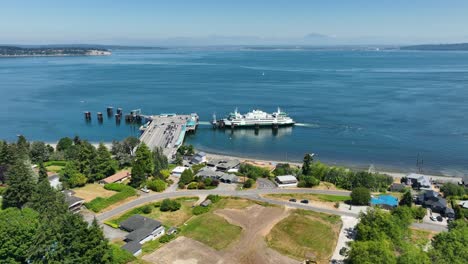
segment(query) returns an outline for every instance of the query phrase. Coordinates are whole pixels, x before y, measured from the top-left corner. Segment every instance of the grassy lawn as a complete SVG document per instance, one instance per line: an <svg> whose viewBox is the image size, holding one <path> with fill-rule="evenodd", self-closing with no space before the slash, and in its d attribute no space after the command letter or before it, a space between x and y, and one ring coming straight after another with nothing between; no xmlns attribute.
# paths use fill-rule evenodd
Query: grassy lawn
<svg viewBox="0 0 468 264"><path fill-rule="evenodd" d="M298 200L307 199L312 201L329 202L335 203L336 202L341 202L345 201L350 200L350 196L327 195L325 194L308 194L297 193L293 194L269 194L264 196L275 199L288 200L294 198Z"/></svg>
<svg viewBox="0 0 468 264"><path fill-rule="evenodd" d="M222 209L226 208L231 209L243 209L256 203L255 202L250 200L249 200L236 197L230 197L228 198L224 197L219 201L213 205L214 209Z"/></svg>
<svg viewBox="0 0 468 264"><path fill-rule="evenodd" d="M58 173L64 168L63 166L51 165L52 166L48 166L47 165L46 170L50 172Z"/></svg>
<svg viewBox="0 0 468 264"><path fill-rule="evenodd" d="M117 183L113 183L105 185L105 189L109 189L118 192L106 198L100 197L95 198L89 202L86 202L85 205L86 207L94 212L99 212L106 208L110 207L116 204L120 203L128 198L132 197L137 195L137 191L130 186L122 184Z"/></svg>
<svg viewBox="0 0 468 264"><path fill-rule="evenodd" d="M271 230L266 239L269 246L281 253L292 257L301 260L308 258L314 259L320 263L327 263L333 252L335 247L341 225L340 217L325 214L300 210L295 210L291 215L281 221Z"/></svg>
<svg viewBox="0 0 468 264"><path fill-rule="evenodd" d="M86 186L78 188L73 189L73 191L75 191L77 197L79 197L83 199L87 202L88 202L98 197L101 197L106 198L111 196L117 193L117 192L109 190L104 189L103 185L102 185L96 183L92 184L87 184Z"/></svg>
<svg viewBox="0 0 468 264"><path fill-rule="evenodd" d="M434 235L435 234L429 231L426 231L418 229L411 229L411 234L410 239L411 243L421 248L422 250L428 244Z"/></svg>
<svg viewBox="0 0 468 264"><path fill-rule="evenodd" d="M189 221L186 226L183 227L181 234L201 242L217 250L225 248L234 241L238 239L241 233L242 229L241 227L230 224L222 217L219 216L212 213L207 213L198 216Z"/></svg>
<svg viewBox="0 0 468 264"><path fill-rule="evenodd" d="M136 214L140 214L157 220L162 222L165 226L180 226L192 217L192 205L199 199L196 197L185 197L176 199L181 203L181 208L174 212L162 212L155 206L150 214L144 214L142 211L143 206L135 208L121 215L106 221L106 225L107 224L114 227L119 225L123 221ZM158 203L152 203L149 205L154 205Z"/></svg>

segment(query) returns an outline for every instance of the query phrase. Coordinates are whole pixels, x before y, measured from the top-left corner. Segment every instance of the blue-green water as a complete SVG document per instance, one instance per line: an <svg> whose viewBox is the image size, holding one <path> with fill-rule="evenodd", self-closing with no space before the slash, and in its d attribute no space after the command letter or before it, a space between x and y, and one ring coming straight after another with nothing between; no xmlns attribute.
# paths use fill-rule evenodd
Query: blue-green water
<svg viewBox="0 0 468 264"><path fill-rule="evenodd" d="M0 138L14 140L17 134L23 134L32 140L56 141L59 137L79 135L91 141L110 141L139 133L136 129L125 125L116 128L114 120L105 120L101 126L96 121L96 111L105 112L106 106L123 107L125 112L139 108L145 113L175 112L182 113L197 112L203 121L210 121L214 112L220 117L238 107L242 113L257 107L272 113L278 105L304 126L282 129L275 136L270 129L262 130L256 136L254 130L215 131L209 126L200 126L196 134L188 137L186 141L205 151L275 159L300 160L305 152L314 152L324 161L363 166L374 164L377 169L388 168L415 169L418 152L424 160L424 170L428 172L440 172L452 174L468 171L468 53L459 52L345 51L233 51L193 49L171 49L167 50L119 50L109 57L68 57L0 58ZM93 112L93 120L90 125L84 122L83 113L86 109Z"/></svg>

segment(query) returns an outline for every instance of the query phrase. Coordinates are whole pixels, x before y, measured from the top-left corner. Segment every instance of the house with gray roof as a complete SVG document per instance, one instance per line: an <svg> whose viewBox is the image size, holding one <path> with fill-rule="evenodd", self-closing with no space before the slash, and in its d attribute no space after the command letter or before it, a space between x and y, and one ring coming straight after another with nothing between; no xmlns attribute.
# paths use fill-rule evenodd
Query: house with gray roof
<svg viewBox="0 0 468 264"><path fill-rule="evenodd" d="M197 153L191 158L190 163L193 164L199 164L203 163L207 161L206 157L206 153L204 152L199 152Z"/></svg>
<svg viewBox="0 0 468 264"><path fill-rule="evenodd" d="M411 173L405 177L410 181L413 186L416 184L420 186L420 189L425 189L430 190L431 186L431 182L429 177L425 175L421 174Z"/></svg>
<svg viewBox="0 0 468 264"><path fill-rule="evenodd" d="M235 183L239 182L238 176L219 171L216 171L208 167L203 167L195 176L199 177L203 179L209 178L213 180L218 180L225 183Z"/></svg>
<svg viewBox="0 0 468 264"><path fill-rule="evenodd" d="M232 169L236 169L239 168L240 164L240 161L236 159L232 159L230 160L222 161L217 165L216 166L217 170L224 171L228 171Z"/></svg>
<svg viewBox="0 0 468 264"><path fill-rule="evenodd" d="M85 201L84 200L84 199L74 196L75 192L74 192L71 190L64 190L63 192L65 196L65 202L67 203L69 211L76 213L80 212L83 205Z"/></svg>
<svg viewBox="0 0 468 264"><path fill-rule="evenodd" d="M426 208L430 208L432 212L439 213L445 216L450 218L454 218L454 213L453 209L448 207L446 199L445 199L438 193L434 191L430 190L431 191L425 191L417 196L416 199L416 204L420 204L424 207Z"/></svg>
<svg viewBox="0 0 468 264"><path fill-rule="evenodd" d="M136 242L142 244L155 239L165 234L165 229L161 222L157 221L156 220L139 215L133 215L133 216L122 222L119 227L124 230L130 232L125 238L124 241L129 242Z"/></svg>
<svg viewBox="0 0 468 264"><path fill-rule="evenodd" d="M137 256L141 254L142 252L142 247L140 243L132 241L133 242L129 242L122 246L121 248L131 253L132 255Z"/></svg>

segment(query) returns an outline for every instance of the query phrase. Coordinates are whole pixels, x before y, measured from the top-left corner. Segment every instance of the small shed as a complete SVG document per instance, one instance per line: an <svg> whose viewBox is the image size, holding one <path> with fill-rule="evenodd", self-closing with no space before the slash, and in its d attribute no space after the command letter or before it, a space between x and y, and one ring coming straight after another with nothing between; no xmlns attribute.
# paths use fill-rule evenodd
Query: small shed
<svg viewBox="0 0 468 264"><path fill-rule="evenodd" d="M200 205L203 207L206 207L212 204L212 201L209 199L204 200Z"/></svg>
<svg viewBox="0 0 468 264"><path fill-rule="evenodd" d="M167 235L172 235L177 233L178 231L179 230L175 227L171 227L167 230L166 234L167 232Z"/></svg>

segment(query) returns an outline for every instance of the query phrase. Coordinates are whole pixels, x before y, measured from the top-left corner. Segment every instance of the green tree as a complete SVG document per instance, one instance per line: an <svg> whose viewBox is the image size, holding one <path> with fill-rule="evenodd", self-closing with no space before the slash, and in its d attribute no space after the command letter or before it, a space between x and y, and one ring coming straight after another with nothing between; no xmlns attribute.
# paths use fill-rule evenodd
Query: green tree
<svg viewBox="0 0 468 264"><path fill-rule="evenodd" d="M448 182L450 183L444 183L440 189L442 193L443 191L444 197L455 196L463 196L465 193L465 189L463 186Z"/></svg>
<svg viewBox="0 0 468 264"><path fill-rule="evenodd" d="M56 147L57 151L67 151L74 143L72 139L68 137L64 137L59 140Z"/></svg>
<svg viewBox="0 0 468 264"><path fill-rule="evenodd" d="M87 180L86 176L79 171L78 168L77 162L73 161L67 163L60 173L61 175L61 180L67 188L72 188L80 186L84 186L86 184Z"/></svg>
<svg viewBox="0 0 468 264"><path fill-rule="evenodd" d="M402 246L403 251L401 255L398 257L397 262L399 264L430 264L431 262L429 257L428 254L412 244L408 243L405 243L403 247Z"/></svg>
<svg viewBox="0 0 468 264"><path fill-rule="evenodd" d="M410 207L412 206L412 202L413 198L412 199L411 191L407 190L403 195L399 203L400 205L404 205Z"/></svg>
<svg viewBox="0 0 468 264"><path fill-rule="evenodd" d="M109 244L108 245L108 240L104 237L103 232L95 217L90 227L85 231L87 231L86 240L83 241L86 245L87 250L84 253L81 258L81 263L111 263L112 257Z"/></svg>
<svg viewBox="0 0 468 264"><path fill-rule="evenodd" d="M183 165L183 156L178 152L177 151L176 156L174 162L175 164L180 166Z"/></svg>
<svg viewBox="0 0 468 264"><path fill-rule="evenodd" d="M163 212L168 211L176 211L180 209L181 205L180 203L175 200L165 199L161 202L160 210Z"/></svg>
<svg viewBox="0 0 468 264"><path fill-rule="evenodd" d="M50 154L51 154L49 149L45 143L40 141L36 141L31 144L30 154L31 160L34 163L39 163L44 162L49 160Z"/></svg>
<svg viewBox="0 0 468 264"><path fill-rule="evenodd" d="M88 142L83 140L83 141L80 140L78 145L76 161L77 161L77 167L79 171L87 177L90 177L91 173L96 170L95 169L96 163L96 158L97 154L96 149L93 145Z"/></svg>
<svg viewBox="0 0 468 264"><path fill-rule="evenodd" d="M152 190L157 192L161 192L165 190L166 188L166 183L163 181L159 179L155 179L148 182L147 187Z"/></svg>
<svg viewBox="0 0 468 264"><path fill-rule="evenodd" d="M133 163L132 170L131 174L132 174L131 180L129 184L133 187L136 188L142 185L146 180L149 175L153 172L154 168L152 153L146 145L147 144L141 143L137 149L135 153L135 159Z"/></svg>
<svg viewBox="0 0 468 264"><path fill-rule="evenodd" d="M416 206L418 207L412 207L412 210L413 218L418 220L422 220L425 216L427 212L426 208L425 208L421 206Z"/></svg>
<svg viewBox="0 0 468 264"><path fill-rule="evenodd" d="M48 178L47 170L46 169L43 162L39 164L38 177L39 175L38 179L39 181L42 180L47 180Z"/></svg>
<svg viewBox="0 0 468 264"><path fill-rule="evenodd" d="M17 161L14 165L10 167L7 173L7 181L8 187L7 187L3 196L2 208L14 207L18 208L22 208L26 203L30 201L33 192L35 188L35 183L32 170L23 162Z"/></svg>
<svg viewBox="0 0 468 264"><path fill-rule="evenodd" d="M24 160L29 158L30 143L29 143L23 135L19 135L18 137L17 144L16 142L17 149L16 150L19 157Z"/></svg>
<svg viewBox="0 0 468 264"><path fill-rule="evenodd" d="M118 141L113 141L111 151L115 158L118 162L120 167L122 168L131 165L133 161L133 157L132 157L134 150L138 145L140 141L139 140L138 138L133 137L129 137L120 142Z"/></svg>
<svg viewBox="0 0 468 264"><path fill-rule="evenodd" d="M33 244L33 240L32 238L36 232L39 224L39 220L38 213L28 207L21 210L17 208L9 208L0 212L0 259L2 263L27 263L27 256Z"/></svg>
<svg viewBox="0 0 468 264"><path fill-rule="evenodd" d="M163 150L161 147L158 147L153 150L154 171L153 174L156 175L160 175L160 172L163 170L168 169L168 160L166 156L164 155Z"/></svg>
<svg viewBox="0 0 468 264"><path fill-rule="evenodd" d="M389 241L384 240L382 241L361 241L353 242L348 257L348 262L351 264L396 264L397 262L395 254L393 252L394 249Z"/></svg>
<svg viewBox="0 0 468 264"><path fill-rule="evenodd" d="M468 258L468 225L466 221L462 220L457 220L449 225L449 232L442 232L438 234L433 238L432 243L432 248L429 252L433 263L438 264L447 263L456 264L460 264L465 263Z"/></svg>
<svg viewBox="0 0 468 264"><path fill-rule="evenodd" d="M305 175L310 175L311 173L311 167L313 160L313 156L310 154L305 154L303 161L302 170L302 174Z"/></svg>
<svg viewBox="0 0 468 264"><path fill-rule="evenodd" d="M358 188L354 188L351 193L351 200L354 205L368 205L371 198L371 197L369 189L362 187L356 187Z"/></svg>
<svg viewBox="0 0 468 264"><path fill-rule="evenodd" d="M183 183L185 185L189 184L190 182L194 181L194 177L193 173L191 169L186 169L181 175L179 182Z"/></svg>
<svg viewBox="0 0 468 264"><path fill-rule="evenodd" d="M97 149L96 159L95 162L94 171L91 176L89 180L93 182L97 181L114 174L117 170L118 169L118 165L117 161L113 160L111 156L111 154L107 149L104 144L100 143Z"/></svg>

